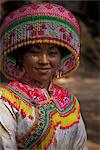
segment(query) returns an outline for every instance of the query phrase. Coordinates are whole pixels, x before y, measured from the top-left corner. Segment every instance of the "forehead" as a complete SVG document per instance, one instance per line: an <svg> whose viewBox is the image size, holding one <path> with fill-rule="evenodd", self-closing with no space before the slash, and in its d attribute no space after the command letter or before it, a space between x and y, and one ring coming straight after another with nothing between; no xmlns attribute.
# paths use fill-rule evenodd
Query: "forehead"
<svg viewBox="0 0 100 150"><path fill-rule="evenodd" d="M36 44L31 47L34 48L34 47L40 49L46 49L55 48L59 48L55 45L53 44L41 43L43 44L38 43L40 44Z"/></svg>

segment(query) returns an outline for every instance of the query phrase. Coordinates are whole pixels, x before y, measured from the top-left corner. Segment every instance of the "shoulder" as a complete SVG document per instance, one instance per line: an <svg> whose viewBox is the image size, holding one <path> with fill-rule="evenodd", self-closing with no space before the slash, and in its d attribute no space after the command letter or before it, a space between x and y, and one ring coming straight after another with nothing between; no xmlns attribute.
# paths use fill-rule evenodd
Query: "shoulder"
<svg viewBox="0 0 100 150"><path fill-rule="evenodd" d="M9 101L12 99L14 99L14 92L15 91L11 90L11 88L10 84L13 84L15 82L11 82L7 84L0 87L1 98L6 100ZM12 86L12 88L13 88L13 87Z"/></svg>
<svg viewBox="0 0 100 150"><path fill-rule="evenodd" d="M9 84L14 82L11 82L7 84L0 87L0 96L1 102L6 103L8 105L10 106L8 107L16 108L14 109L18 110L18 106L17 99L14 93L10 88Z"/></svg>
<svg viewBox="0 0 100 150"><path fill-rule="evenodd" d="M54 96L55 102L56 100L57 109L61 119L61 128L68 128L74 125L75 124L79 123L80 117L80 106L78 101L76 97L67 90L66 90L62 88L57 85L53 85L55 86Z"/></svg>
<svg viewBox="0 0 100 150"><path fill-rule="evenodd" d="M76 106L77 104L79 107L79 103L77 99L69 90L65 89L64 89L61 87L55 84L54 85L53 95L57 102L60 108L64 110L71 107L71 108Z"/></svg>
<svg viewBox="0 0 100 150"><path fill-rule="evenodd" d="M34 106L31 106L30 104L30 100L24 95L26 91L24 90L27 89L25 86L17 81L12 81L14 82L11 82L8 84L1 87L0 86L1 99L6 102L10 104L9 105L16 109L18 111L20 110L23 117L25 117L27 114L31 119L33 118L32 114L34 110Z"/></svg>

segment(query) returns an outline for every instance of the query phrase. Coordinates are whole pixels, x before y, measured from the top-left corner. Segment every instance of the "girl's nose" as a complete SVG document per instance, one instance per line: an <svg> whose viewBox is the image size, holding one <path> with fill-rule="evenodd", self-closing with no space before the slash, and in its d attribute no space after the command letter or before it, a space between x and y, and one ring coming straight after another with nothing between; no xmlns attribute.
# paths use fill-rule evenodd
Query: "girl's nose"
<svg viewBox="0 0 100 150"><path fill-rule="evenodd" d="M39 58L39 63L42 64L48 64L49 62L49 60L47 54L41 54L41 56Z"/></svg>

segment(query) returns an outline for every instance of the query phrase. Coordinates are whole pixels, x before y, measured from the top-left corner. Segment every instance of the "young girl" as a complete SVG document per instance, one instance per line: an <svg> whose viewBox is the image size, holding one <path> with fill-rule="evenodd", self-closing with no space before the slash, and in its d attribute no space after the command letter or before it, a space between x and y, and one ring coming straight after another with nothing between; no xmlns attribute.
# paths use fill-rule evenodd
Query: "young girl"
<svg viewBox="0 0 100 150"><path fill-rule="evenodd" d="M76 19L70 11L58 5L46 3L42 4L35 4L27 5L9 14L5 19L2 24L1 29L1 71L8 79L12 80L10 83L0 88L1 97L0 102L0 150L22 150L45 150L43 149L52 150L87 150L87 137L83 121L81 116L79 103L75 96L72 95L67 89L65 90L55 84L54 82L57 78L61 78L66 76L76 69L79 64L80 36L80 32L79 25Z"/></svg>

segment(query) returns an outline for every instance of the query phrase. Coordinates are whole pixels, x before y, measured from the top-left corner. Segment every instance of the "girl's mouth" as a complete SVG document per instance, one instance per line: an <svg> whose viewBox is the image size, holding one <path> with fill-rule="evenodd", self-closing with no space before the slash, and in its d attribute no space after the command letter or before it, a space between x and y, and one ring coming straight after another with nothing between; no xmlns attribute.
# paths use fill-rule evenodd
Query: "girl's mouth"
<svg viewBox="0 0 100 150"><path fill-rule="evenodd" d="M36 68L39 72L44 73L48 73L50 70L50 68Z"/></svg>

